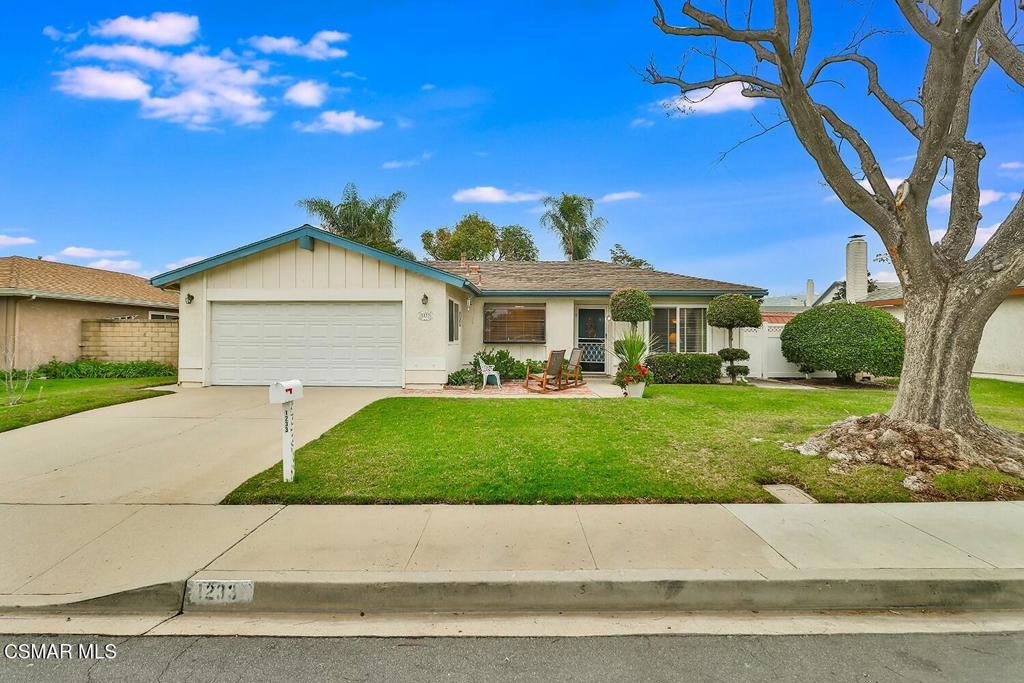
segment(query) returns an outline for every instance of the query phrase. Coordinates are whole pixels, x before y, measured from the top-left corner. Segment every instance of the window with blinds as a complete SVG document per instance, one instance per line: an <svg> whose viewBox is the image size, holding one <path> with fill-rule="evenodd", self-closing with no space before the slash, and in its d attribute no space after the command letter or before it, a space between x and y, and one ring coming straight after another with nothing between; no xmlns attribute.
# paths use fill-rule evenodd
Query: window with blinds
<svg viewBox="0 0 1024 683"><path fill-rule="evenodd" d="M659 307L654 309L654 315L651 322L651 351L655 353L662 352L679 352L702 353L707 351L707 308Z"/></svg>
<svg viewBox="0 0 1024 683"><path fill-rule="evenodd" d="M485 303L483 311L484 324L483 343L546 343L546 310L544 304L509 304Z"/></svg>

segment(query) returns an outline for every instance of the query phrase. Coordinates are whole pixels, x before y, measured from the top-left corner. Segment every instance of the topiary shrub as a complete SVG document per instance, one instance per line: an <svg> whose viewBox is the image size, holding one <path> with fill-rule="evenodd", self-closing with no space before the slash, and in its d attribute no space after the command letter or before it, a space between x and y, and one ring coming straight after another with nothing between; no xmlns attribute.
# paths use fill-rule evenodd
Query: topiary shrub
<svg viewBox="0 0 1024 683"><path fill-rule="evenodd" d="M638 323L651 320L653 316L653 308L650 296L647 292L639 289L628 288L616 291L611 295L610 309L612 320L625 322L629 322L634 331Z"/></svg>
<svg viewBox="0 0 1024 683"><path fill-rule="evenodd" d="M750 371L748 366L744 365L739 365L731 364L725 368L726 374L735 382L738 378L747 376Z"/></svg>
<svg viewBox="0 0 1024 683"><path fill-rule="evenodd" d="M646 364L657 383L669 384L710 383L717 383L721 376L722 360L717 354L687 353L659 353L649 355L646 360Z"/></svg>
<svg viewBox="0 0 1024 683"><path fill-rule="evenodd" d="M881 309L843 302L834 302L802 312L787 323L781 335L782 352L787 360L799 366L805 371L833 370L841 381L852 381L858 371L885 376L898 376L901 372L904 354L904 332L902 324L891 315Z"/></svg>
<svg viewBox="0 0 1024 683"><path fill-rule="evenodd" d="M760 311L760 302L748 296L739 294L724 294L715 298L709 303L708 314L708 324L715 327L728 329L728 348L719 351L719 355L725 360L729 362L730 368L735 367L735 361L749 359L749 353L741 349L733 348L733 330L737 328L750 327L760 327L762 323L762 317ZM737 377L746 374L731 369L727 371L734 384Z"/></svg>

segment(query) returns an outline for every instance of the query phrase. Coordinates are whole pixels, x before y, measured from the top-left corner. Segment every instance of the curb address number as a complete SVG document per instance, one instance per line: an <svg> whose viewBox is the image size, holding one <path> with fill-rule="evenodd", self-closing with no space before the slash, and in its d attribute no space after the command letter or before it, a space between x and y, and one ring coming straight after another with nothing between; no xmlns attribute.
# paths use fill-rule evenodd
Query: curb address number
<svg viewBox="0 0 1024 683"><path fill-rule="evenodd" d="M189 602L193 604L216 604L245 603L252 602L254 594L254 583L250 580L197 580L189 582Z"/></svg>

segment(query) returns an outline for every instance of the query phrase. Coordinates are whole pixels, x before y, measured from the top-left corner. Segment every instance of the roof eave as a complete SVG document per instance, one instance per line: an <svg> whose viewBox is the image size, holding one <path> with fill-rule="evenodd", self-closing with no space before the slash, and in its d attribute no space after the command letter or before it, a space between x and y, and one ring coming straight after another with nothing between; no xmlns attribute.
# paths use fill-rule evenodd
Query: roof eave
<svg viewBox="0 0 1024 683"><path fill-rule="evenodd" d="M77 301L97 303L102 303L177 310L180 306L176 303L118 297L59 292L48 290L41 290L18 288L0 288L0 296L18 296Z"/></svg>
<svg viewBox="0 0 1024 683"><path fill-rule="evenodd" d="M563 289L535 290L508 290L484 289L480 295L484 297L513 296L576 296L580 297L591 296L610 296L617 290L611 289L573 290ZM652 297L688 296L693 297L717 296L723 294L744 294L754 297L767 296L767 289L751 289L730 289L666 290L649 289L645 291Z"/></svg>

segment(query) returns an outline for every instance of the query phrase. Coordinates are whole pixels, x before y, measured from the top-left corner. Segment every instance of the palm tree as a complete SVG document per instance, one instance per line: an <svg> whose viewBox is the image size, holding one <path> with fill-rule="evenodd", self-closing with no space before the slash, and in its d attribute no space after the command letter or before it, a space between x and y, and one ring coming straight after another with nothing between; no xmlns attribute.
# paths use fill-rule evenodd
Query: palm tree
<svg viewBox="0 0 1024 683"><path fill-rule="evenodd" d="M344 188L340 202L336 205L329 199L316 197L299 200L297 205L319 220L322 229L375 248L409 258L414 258L412 252L399 246L400 240L395 238L394 215L407 194L399 191L385 197L361 198L354 183L348 183Z"/></svg>
<svg viewBox="0 0 1024 683"><path fill-rule="evenodd" d="M544 198L543 204L547 209L542 215L540 221L542 225L559 236L563 250L568 260L588 259L597 245L600 233L606 222L602 217L593 217L594 200L580 195L563 193L557 197L551 196Z"/></svg>

